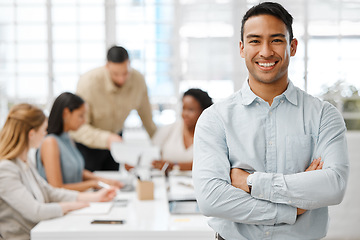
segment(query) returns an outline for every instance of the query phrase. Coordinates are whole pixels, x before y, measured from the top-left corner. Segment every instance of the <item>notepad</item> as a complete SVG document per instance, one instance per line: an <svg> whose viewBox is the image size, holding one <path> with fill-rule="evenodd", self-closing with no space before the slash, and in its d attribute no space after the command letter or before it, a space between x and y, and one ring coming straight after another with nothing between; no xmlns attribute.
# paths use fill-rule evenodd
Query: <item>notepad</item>
<svg viewBox="0 0 360 240"><path fill-rule="evenodd" d="M113 205L113 203L111 202L104 202L106 203L101 202L98 202L94 203L90 203L90 206L88 207L73 211L69 212L68 215L88 215L101 214L105 214L109 213L110 210Z"/></svg>

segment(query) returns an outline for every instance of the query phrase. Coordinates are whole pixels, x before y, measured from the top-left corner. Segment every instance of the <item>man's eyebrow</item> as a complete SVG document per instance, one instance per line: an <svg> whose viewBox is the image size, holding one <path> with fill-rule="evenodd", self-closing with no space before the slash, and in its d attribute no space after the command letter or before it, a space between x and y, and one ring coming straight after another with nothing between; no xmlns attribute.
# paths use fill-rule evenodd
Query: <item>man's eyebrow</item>
<svg viewBox="0 0 360 240"><path fill-rule="evenodd" d="M286 36L284 34L280 33L276 34L271 35L271 37L281 37L285 38Z"/></svg>
<svg viewBox="0 0 360 240"><path fill-rule="evenodd" d="M260 35L253 34L250 34L246 35L246 38L260 38Z"/></svg>
<svg viewBox="0 0 360 240"><path fill-rule="evenodd" d="M281 37L285 38L286 37L285 35L281 33L276 33L278 34L273 34L269 36L273 38L276 37ZM256 34L250 34L246 35L246 38L261 38L261 36Z"/></svg>

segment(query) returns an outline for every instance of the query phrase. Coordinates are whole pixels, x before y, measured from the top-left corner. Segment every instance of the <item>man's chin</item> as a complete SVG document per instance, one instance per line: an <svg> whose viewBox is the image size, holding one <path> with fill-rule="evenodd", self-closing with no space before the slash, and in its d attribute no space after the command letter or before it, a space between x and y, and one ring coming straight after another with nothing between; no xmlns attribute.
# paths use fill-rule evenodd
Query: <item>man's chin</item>
<svg viewBox="0 0 360 240"><path fill-rule="evenodd" d="M118 88L121 88L124 84L123 82L122 84L116 83L114 81L114 85Z"/></svg>
<svg viewBox="0 0 360 240"><path fill-rule="evenodd" d="M260 74L262 75L258 74L260 75L254 76L254 78L255 80L260 83L267 84L272 84L278 82L281 78L280 79L277 75L271 74Z"/></svg>

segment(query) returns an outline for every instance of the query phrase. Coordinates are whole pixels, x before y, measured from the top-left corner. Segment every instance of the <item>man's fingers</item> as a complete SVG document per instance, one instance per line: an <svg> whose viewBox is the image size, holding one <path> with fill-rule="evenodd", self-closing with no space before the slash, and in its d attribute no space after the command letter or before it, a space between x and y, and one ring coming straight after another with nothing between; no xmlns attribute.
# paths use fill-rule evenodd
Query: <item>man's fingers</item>
<svg viewBox="0 0 360 240"><path fill-rule="evenodd" d="M322 169L324 162L322 160L322 163L321 161L316 169L317 170L318 170Z"/></svg>
<svg viewBox="0 0 360 240"><path fill-rule="evenodd" d="M306 171L311 171L316 169L318 165L318 159L314 159L316 160L313 160L309 167L308 167Z"/></svg>
<svg viewBox="0 0 360 240"><path fill-rule="evenodd" d="M321 162L321 157L318 158L313 160L309 167L305 170L308 171L318 170L320 168L318 168Z"/></svg>

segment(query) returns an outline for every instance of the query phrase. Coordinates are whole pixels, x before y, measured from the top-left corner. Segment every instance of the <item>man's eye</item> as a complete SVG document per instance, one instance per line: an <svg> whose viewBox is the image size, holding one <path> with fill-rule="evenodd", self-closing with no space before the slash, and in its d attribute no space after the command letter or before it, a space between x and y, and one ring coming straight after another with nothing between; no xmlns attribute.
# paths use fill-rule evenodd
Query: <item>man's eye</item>
<svg viewBox="0 0 360 240"><path fill-rule="evenodd" d="M259 41L257 40L253 40L249 41L249 43L259 43Z"/></svg>
<svg viewBox="0 0 360 240"><path fill-rule="evenodd" d="M278 43L283 42L283 40L279 39L274 39L273 42L277 42Z"/></svg>

